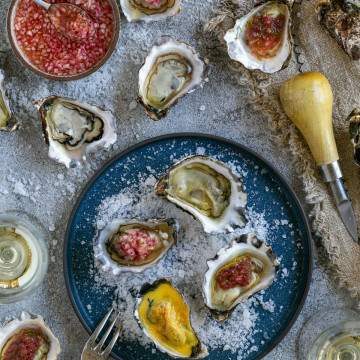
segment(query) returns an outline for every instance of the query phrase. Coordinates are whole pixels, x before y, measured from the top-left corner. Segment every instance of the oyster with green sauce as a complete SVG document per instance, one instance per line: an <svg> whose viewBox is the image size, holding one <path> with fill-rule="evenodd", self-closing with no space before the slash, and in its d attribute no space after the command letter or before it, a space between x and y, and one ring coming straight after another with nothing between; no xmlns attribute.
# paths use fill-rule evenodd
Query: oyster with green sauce
<svg viewBox="0 0 360 360"><path fill-rule="evenodd" d="M229 169L224 163L205 156L193 156L184 159L176 164L157 182L155 190L157 195L166 197L170 201L191 214L202 223L205 232L210 233L219 233L232 232L236 228L244 226L246 222L245 215L245 209L247 201L247 196L243 189L242 180Z"/></svg>
<svg viewBox="0 0 360 360"><path fill-rule="evenodd" d="M178 229L178 223L173 219L132 220L124 219L119 219L108 224L104 229L100 231L94 246L95 257L100 264L103 271L113 273L115 276L122 272L141 272L153 266L163 258L171 247L176 244Z"/></svg>
<svg viewBox="0 0 360 360"><path fill-rule="evenodd" d="M11 110L9 101L6 95L6 93L4 85L4 75L1 69L0 70L0 131L11 131L16 130L17 126L18 127L14 118Z"/></svg>
<svg viewBox="0 0 360 360"><path fill-rule="evenodd" d="M120 0L121 6L124 13L128 21L143 21L148 22L162 20L168 17L173 16L179 13L181 9L181 0Z"/></svg>
<svg viewBox="0 0 360 360"><path fill-rule="evenodd" d="M103 148L107 148L114 144L117 138L115 130L115 120L111 112L103 110L95 106L69 99L55 96L51 96L34 103L39 111L43 127L44 138L49 146L49 157L63 164L67 167L74 166L86 160L87 153L93 153Z"/></svg>
<svg viewBox="0 0 360 360"><path fill-rule="evenodd" d="M208 355L207 349L201 343L191 324L190 313L190 309L181 293L166 279L162 279L150 284L145 284L142 288L140 292L135 313L136 318L145 335L151 339L159 350L175 358L182 358L197 359L205 357Z"/></svg>
<svg viewBox="0 0 360 360"><path fill-rule="evenodd" d="M20 319L13 320L4 325L0 330L0 360L56 360L60 352L60 345L57 339L46 325L42 317L38 316L33 316L23 312L21 315Z"/></svg>
<svg viewBox="0 0 360 360"><path fill-rule="evenodd" d="M192 91L202 83L204 68L204 64L199 57L193 48L181 42L168 38L163 38L160 44L153 47L144 64L139 73L139 101L145 108L147 114L154 120L158 120L166 115L169 109L179 98Z"/></svg>
<svg viewBox="0 0 360 360"><path fill-rule="evenodd" d="M213 259L207 261L208 269L204 276L203 289L203 295L205 303L212 313L216 320L221 321L225 320L238 305L256 293L267 288L273 283L278 266L278 262L271 248L253 234L247 234L235 239L228 247L221 249Z"/></svg>
<svg viewBox="0 0 360 360"><path fill-rule="evenodd" d="M359 166L360 166L360 109L355 108L351 113L348 118L347 120L349 123L349 129L350 139L353 146L353 154L355 163Z"/></svg>

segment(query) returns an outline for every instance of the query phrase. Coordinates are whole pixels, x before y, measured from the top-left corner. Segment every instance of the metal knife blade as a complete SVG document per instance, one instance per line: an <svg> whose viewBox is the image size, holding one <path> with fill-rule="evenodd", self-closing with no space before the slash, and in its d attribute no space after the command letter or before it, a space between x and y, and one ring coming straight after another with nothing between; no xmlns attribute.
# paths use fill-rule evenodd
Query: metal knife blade
<svg viewBox="0 0 360 360"><path fill-rule="evenodd" d="M347 192L342 179L342 172L338 161L335 161L329 164L325 164L320 166L320 171L325 181L330 185L334 198L336 205L342 220L347 230L355 242L359 242L358 232L357 228L357 224L353 208Z"/></svg>
<svg viewBox="0 0 360 360"><path fill-rule="evenodd" d="M359 242L358 232L357 227L356 220L354 214L354 212L352 206L351 201L346 201L336 206L337 207L343 222L349 233L351 235L355 242Z"/></svg>

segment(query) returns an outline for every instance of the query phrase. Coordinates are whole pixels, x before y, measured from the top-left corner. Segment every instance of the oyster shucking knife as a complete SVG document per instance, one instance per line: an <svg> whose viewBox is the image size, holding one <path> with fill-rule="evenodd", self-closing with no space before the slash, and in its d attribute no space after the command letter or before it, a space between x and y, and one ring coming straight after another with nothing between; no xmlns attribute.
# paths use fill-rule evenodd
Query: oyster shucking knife
<svg viewBox="0 0 360 360"><path fill-rule="evenodd" d="M300 74L289 80L283 83L280 89L280 99L285 112L295 125L301 132L308 144L322 175L325 182L329 183L340 215L345 226L354 241L358 242L358 237L357 226L353 209L342 179L342 174L339 163L339 158L334 136L332 120L333 96L331 87L326 77L317 71Z"/></svg>

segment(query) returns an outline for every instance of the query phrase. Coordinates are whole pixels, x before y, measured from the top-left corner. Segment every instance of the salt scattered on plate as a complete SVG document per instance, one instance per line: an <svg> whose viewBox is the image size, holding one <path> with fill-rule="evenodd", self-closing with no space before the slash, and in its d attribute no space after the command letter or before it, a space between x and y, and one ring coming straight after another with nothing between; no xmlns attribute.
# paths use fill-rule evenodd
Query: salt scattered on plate
<svg viewBox="0 0 360 360"><path fill-rule="evenodd" d="M213 319L204 304L201 291L202 287L203 276L207 268L206 260L212 258L221 247L225 246L236 236L253 231L261 238L266 240L267 232L270 226L264 219L264 214L258 214L248 207L249 221L246 227L231 234L210 235L204 233L200 224L188 214L167 201L154 195L153 187L156 179L151 175L140 179L139 184L131 186L116 195L105 198L97 210L97 214L94 225L98 231L116 218L138 219L161 218L176 218L180 225L178 242L156 266L141 274L122 274L121 278L102 272L95 264L96 278L96 286L103 290L108 287L116 287L114 305L121 313L124 331L121 336L123 341L137 341L143 346L148 347L152 342L146 338L134 319L135 297L138 291L145 282L150 283L160 278L168 278L184 295L191 309L192 323L202 342L211 349L227 350L237 355L239 359L258 349L254 345L254 336L257 332L256 323L258 316L254 305L260 304L265 311L274 312L276 306L272 300L265 301L261 292L239 306L224 326ZM203 149L199 149L198 153L203 153Z"/></svg>

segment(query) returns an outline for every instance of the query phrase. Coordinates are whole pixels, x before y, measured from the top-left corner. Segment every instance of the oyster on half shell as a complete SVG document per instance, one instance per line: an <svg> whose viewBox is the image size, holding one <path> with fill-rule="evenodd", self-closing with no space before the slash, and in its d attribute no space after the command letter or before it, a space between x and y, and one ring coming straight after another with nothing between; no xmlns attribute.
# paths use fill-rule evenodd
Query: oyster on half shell
<svg viewBox="0 0 360 360"><path fill-rule="evenodd" d="M162 20L168 17L173 16L177 14L181 11L181 0L120 0L122 10L124 13L128 21L143 21L148 22Z"/></svg>
<svg viewBox="0 0 360 360"><path fill-rule="evenodd" d="M227 45L230 58L241 63L247 68L251 70L257 69L266 73L274 73L286 67L292 54L292 41L290 28L291 24L291 19L289 7L287 4L275 1L270 1L255 8L248 14L236 21L235 27L226 33L225 38Z"/></svg>
<svg viewBox="0 0 360 360"><path fill-rule="evenodd" d="M231 232L237 227L243 227L245 224L245 208L247 201L247 196L243 189L243 185L241 179L232 172L224 163L205 156L193 156L184 159L176 164L157 182L155 190L158 196L164 196L170 201L191 214L202 223L205 232L210 233L220 233Z"/></svg>
<svg viewBox="0 0 360 360"><path fill-rule="evenodd" d="M1 69L0 70L0 131L11 131L16 130L18 126L14 118L11 110L9 101L6 95L6 93L4 85L4 75Z"/></svg>
<svg viewBox="0 0 360 360"><path fill-rule="evenodd" d="M167 252L176 242L177 238L178 228L177 222L173 219L133 220L122 219L113 221L100 231L95 243L95 258L100 262L102 270L117 275L122 272L141 272L155 265Z"/></svg>
<svg viewBox="0 0 360 360"><path fill-rule="evenodd" d="M39 112L43 127L44 138L49 146L49 157L63 164L68 167L78 164L86 160L86 155L91 152L95 152L102 148L106 148L115 143L117 138L115 130L115 120L111 112L103 110L95 106L69 99L56 96L52 96L35 102L34 103Z"/></svg>
<svg viewBox="0 0 360 360"><path fill-rule="evenodd" d="M275 278L278 262L271 248L253 234L248 234L241 236L233 241L228 247L221 249L213 259L207 261L208 269L204 276L203 289L203 295L206 306L210 309L215 318L219 321L225 320L235 308L239 304L258 292L269 287Z"/></svg>
<svg viewBox="0 0 360 360"><path fill-rule="evenodd" d="M43 318L40 316L33 316L24 312L21 315L20 319L13 320L4 325L0 330L0 359L5 360L25 359L52 360L56 360L60 352L60 345L58 340L44 322Z"/></svg>
<svg viewBox="0 0 360 360"><path fill-rule="evenodd" d="M139 73L139 102L144 106L147 113L153 120L157 120L166 115L169 109L179 98L192 91L201 84L204 70L204 64L193 48L186 44L169 38L163 38L160 44L153 47Z"/></svg>
<svg viewBox="0 0 360 360"><path fill-rule="evenodd" d="M181 293L166 279L161 279L151 284L145 284L140 291L135 312L135 316L145 335L151 339L159 350L175 358L184 358L197 359L202 358L208 355L207 349L201 343L191 324L190 313L190 309Z"/></svg>

